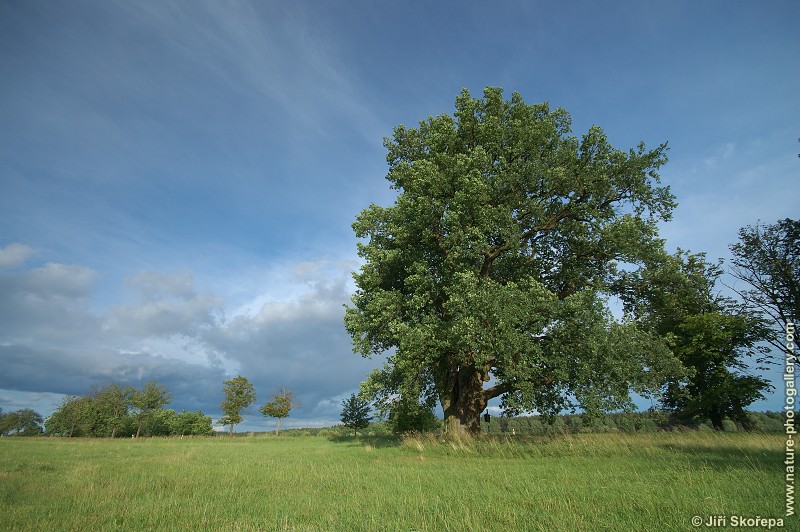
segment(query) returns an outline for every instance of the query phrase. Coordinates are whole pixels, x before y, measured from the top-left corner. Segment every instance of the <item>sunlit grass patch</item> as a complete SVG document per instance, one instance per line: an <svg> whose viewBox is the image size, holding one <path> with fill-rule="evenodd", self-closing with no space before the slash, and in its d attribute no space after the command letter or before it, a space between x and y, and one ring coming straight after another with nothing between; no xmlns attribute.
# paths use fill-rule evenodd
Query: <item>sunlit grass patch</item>
<svg viewBox="0 0 800 532"><path fill-rule="evenodd" d="M259 530L688 530L691 515L733 514L782 515L782 439L777 435L663 432L635 434L623 433L484 438L451 440L435 435L410 435L403 438L216 438L132 440L2 439L0 443L0 510L5 528L19 530L209 529Z"/></svg>

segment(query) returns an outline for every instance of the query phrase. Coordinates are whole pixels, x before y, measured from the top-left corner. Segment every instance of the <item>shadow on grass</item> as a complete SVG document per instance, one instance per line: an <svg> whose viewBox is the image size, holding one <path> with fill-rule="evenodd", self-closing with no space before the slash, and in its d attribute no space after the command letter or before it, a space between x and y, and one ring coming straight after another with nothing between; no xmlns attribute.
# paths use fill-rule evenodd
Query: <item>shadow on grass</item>
<svg viewBox="0 0 800 532"><path fill-rule="evenodd" d="M785 459L784 449L778 447L769 450L757 449L749 449L731 445L724 445L712 447L698 446L683 444L660 444L659 447L670 452L678 452L690 463L699 467L705 466L718 471L749 469L764 471L773 471L782 466Z"/></svg>
<svg viewBox="0 0 800 532"><path fill-rule="evenodd" d="M381 448L396 447L401 444L401 437L393 435L366 436L338 435L336 436L331 436L328 438L331 442L343 444L349 444L352 446L358 446L369 445L375 448Z"/></svg>

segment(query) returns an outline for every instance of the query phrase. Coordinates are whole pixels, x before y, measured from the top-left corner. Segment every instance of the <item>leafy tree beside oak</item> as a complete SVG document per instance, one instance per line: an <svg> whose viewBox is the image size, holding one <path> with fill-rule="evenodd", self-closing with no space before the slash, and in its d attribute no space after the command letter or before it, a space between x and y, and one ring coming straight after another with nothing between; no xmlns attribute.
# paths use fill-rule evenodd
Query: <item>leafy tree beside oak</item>
<svg viewBox="0 0 800 532"><path fill-rule="evenodd" d="M230 425L230 434L233 434L234 425L240 423L243 419L240 413L255 402L256 396L254 388L247 378L242 376L238 376L223 383L223 390L225 394L225 398L221 404L224 415L218 422L224 425Z"/></svg>
<svg viewBox="0 0 800 532"><path fill-rule="evenodd" d="M386 139L389 183L399 193L393 206L372 205L361 213L352 227L359 238L358 253L365 263L355 277L357 288L344 320L356 351L363 356L391 353L384 368L373 372L365 386L375 399L400 394L438 400L443 408L447 432L479 432L479 417L490 399L500 396L508 413L532 410L551 414L574 405L592 411L633 407L629 391L647 395L660 389L666 377L682 367L661 339L636 324L614 320L607 306L624 264L639 264L663 250L656 224L669 219L675 202L667 187L660 187L657 171L666 161L666 143L648 151L642 143L626 152L612 147L600 127L593 127L579 139L571 134L571 117L564 109L551 110L547 104L527 105L516 92L507 102L499 88L486 88L483 99L473 99L465 89L456 100L455 114L427 118L418 128L396 127L392 139Z"/></svg>
<svg viewBox="0 0 800 532"><path fill-rule="evenodd" d="M694 422L710 420L714 429L723 430L725 416L738 422L747 430L755 427L744 409L753 402L764 397L763 393L771 387L766 379L751 374L751 366L765 373L768 349L759 344L770 335L764 322L737 302L717 293L717 283L723 272L720 265L706 262L705 255L679 251L675 255L665 256L648 267L626 275L627 290L622 298L631 317L669 341L673 351L687 369L686 375L670 379L663 400L664 407L677 415L680 420Z"/></svg>
<svg viewBox="0 0 800 532"><path fill-rule="evenodd" d="M740 281L744 282L746 286L738 285L733 287L750 309L774 325L773 332L766 340L781 352L785 351L785 331L790 322L795 324L800 317L800 221L787 218L770 225L758 223L754 226L747 226L739 230L739 242L730 246L733 255L731 275Z"/></svg>

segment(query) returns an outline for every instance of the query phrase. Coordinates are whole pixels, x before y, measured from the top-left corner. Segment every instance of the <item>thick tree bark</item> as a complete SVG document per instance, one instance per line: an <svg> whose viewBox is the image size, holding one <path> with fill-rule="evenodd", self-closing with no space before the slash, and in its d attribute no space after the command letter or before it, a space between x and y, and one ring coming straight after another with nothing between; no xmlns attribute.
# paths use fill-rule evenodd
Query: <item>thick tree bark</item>
<svg viewBox="0 0 800 532"><path fill-rule="evenodd" d="M713 428L720 431L724 430L723 419L723 413L717 410L713 410L710 414L710 418Z"/></svg>
<svg viewBox="0 0 800 532"><path fill-rule="evenodd" d="M471 366L453 366L449 370L444 388L440 393L440 400L444 413L445 429L446 433L453 436L480 434L480 415L486 407L488 399L482 387L486 377L485 373Z"/></svg>

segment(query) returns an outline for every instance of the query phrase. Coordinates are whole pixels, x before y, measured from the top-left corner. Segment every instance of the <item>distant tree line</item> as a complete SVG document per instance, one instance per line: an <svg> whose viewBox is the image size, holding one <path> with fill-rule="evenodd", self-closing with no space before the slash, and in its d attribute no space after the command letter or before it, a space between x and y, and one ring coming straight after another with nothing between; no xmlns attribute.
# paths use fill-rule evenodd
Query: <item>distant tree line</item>
<svg viewBox="0 0 800 532"><path fill-rule="evenodd" d="M51 436L74 437L119 437L213 435L212 418L200 411L190 412L184 410L180 412L165 408L173 397L166 387L150 380L140 388L113 383L96 388L86 395L65 397L57 406L52 415L45 419L36 411L28 409L5 413L0 408L0 435L34 436L44 433ZM229 426L232 435L234 425L243 421L242 411L255 402L255 388L245 377L238 376L223 383L225 398L221 404L224 415L218 422ZM288 389L280 388L259 410L264 416L278 418L276 434L280 431L280 423L299 403Z"/></svg>
<svg viewBox="0 0 800 532"><path fill-rule="evenodd" d="M63 399L53 414L45 420L45 432L49 435L68 437L117 437L207 435L213 434L212 419L201 412L176 411L163 408L172 400L172 394L162 385L152 381L143 385L141 389L130 386L124 386L114 383L98 388L85 396L70 396Z"/></svg>

